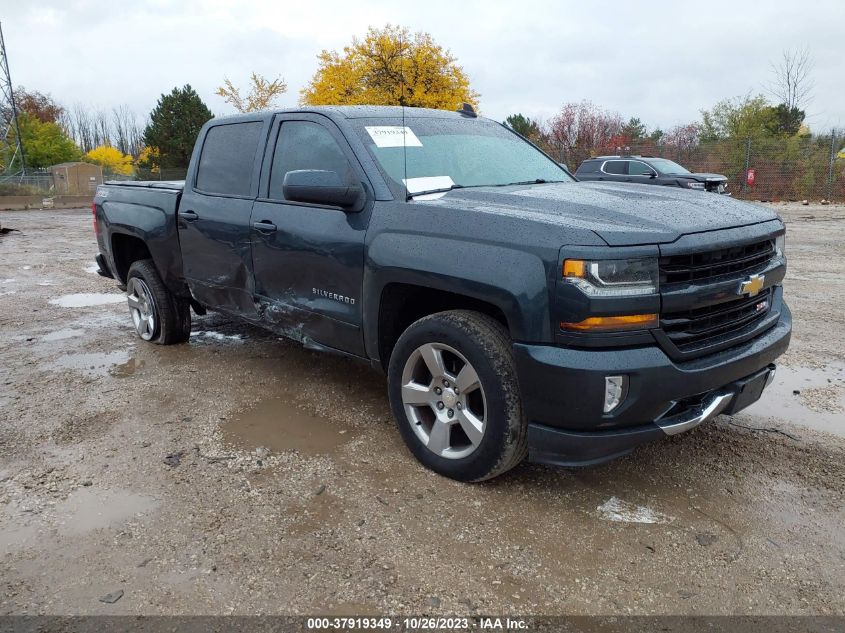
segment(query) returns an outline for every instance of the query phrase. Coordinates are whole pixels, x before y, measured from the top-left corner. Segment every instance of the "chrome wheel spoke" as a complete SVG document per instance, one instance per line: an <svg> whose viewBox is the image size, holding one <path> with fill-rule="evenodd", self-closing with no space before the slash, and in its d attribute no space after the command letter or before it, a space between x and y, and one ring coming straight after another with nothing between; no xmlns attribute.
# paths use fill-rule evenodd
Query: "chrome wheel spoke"
<svg viewBox="0 0 845 633"><path fill-rule="evenodd" d="M431 451L439 455L449 448L450 436L450 425L437 419L433 425L429 434L427 446Z"/></svg>
<svg viewBox="0 0 845 633"><path fill-rule="evenodd" d="M131 310L141 310L141 304L137 295L132 295L128 295L127 298L128 304Z"/></svg>
<svg viewBox="0 0 845 633"><path fill-rule="evenodd" d="M402 396L403 402L407 405L419 406L432 404L432 394L429 387L415 383L407 383L402 388Z"/></svg>
<svg viewBox="0 0 845 633"><path fill-rule="evenodd" d="M473 446L477 446L483 437L484 429L484 422L478 418L468 410L463 410L458 412L457 417L458 422Z"/></svg>
<svg viewBox="0 0 845 633"><path fill-rule="evenodd" d="M463 395L480 386L479 378L477 373L473 367L467 362L459 372L456 378L456 386Z"/></svg>
<svg viewBox="0 0 845 633"><path fill-rule="evenodd" d="M419 350L420 354L428 370L435 379L446 374L445 366L443 360L442 351L431 344L422 346Z"/></svg>

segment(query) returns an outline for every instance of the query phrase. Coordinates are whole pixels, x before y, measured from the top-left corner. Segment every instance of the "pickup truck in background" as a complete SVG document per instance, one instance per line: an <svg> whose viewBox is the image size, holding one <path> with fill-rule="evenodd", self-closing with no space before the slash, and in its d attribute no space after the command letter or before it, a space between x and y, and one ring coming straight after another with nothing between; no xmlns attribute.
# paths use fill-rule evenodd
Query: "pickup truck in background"
<svg viewBox="0 0 845 633"><path fill-rule="evenodd" d="M525 459L560 465L596 464L629 452L638 445L690 429L722 413L733 414L757 400L774 375L773 361L788 348L792 320L781 289L786 267L783 222L763 206L674 188L578 182L542 152L500 124L477 116L468 107L457 112L395 107L319 107L236 116L209 120L199 135L185 182L118 182L99 186L93 206L101 272L125 287L130 314L140 339L159 344L182 343L190 337L191 312L219 311L301 341L307 348L339 353L367 362L387 372L390 404L400 432L411 452L430 469L457 480L480 481L501 474Z"/></svg>

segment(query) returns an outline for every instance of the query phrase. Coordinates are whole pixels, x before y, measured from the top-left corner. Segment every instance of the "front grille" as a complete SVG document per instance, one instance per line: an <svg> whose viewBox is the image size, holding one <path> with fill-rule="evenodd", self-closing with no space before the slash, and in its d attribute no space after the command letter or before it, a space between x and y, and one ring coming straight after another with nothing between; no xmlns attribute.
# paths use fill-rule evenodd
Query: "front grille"
<svg viewBox="0 0 845 633"><path fill-rule="evenodd" d="M770 288L753 297L744 297L734 300L689 310L661 314L661 328L678 349L683 352L692 352L715 345L740 330L751 329L770 312L774 289Z"/></svg>
<svg viewBox="0 0 845 633"><path fill-rule="evenodd" d="M738 278L762 268L775 254L774 240L767 240L723 249L662 257L659 261L660 286L676 284L695 284L704 283L730 275Z"/></svg>

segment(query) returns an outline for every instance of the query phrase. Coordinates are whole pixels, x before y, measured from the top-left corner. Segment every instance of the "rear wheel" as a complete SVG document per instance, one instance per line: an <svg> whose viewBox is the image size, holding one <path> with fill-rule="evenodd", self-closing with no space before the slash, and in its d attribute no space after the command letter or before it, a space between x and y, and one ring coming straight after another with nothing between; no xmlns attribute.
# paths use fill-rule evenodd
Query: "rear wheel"
<svg viewBox="0 0 845 633"><path fill-rule="evenodd" d="M175 296L165 287L151 259L135 261L130 267L127 277L126 291L128 305L136 332L143 340L158 344L167 345L185 342L190 338L191 324L190 306L187 300Z"/></svg>
<svg viewBox="0 0 845 633"><path fill-rule="evenodd" d="M494 477L517 465L526 455L527 425L523 414L509 336L502 324L487 315L465 310L455 310L427 316L411 325L398 340L391 356L388 372L391 406L402 436L412 453L427 467L445 476L462 481L480 481Z"/></svg>

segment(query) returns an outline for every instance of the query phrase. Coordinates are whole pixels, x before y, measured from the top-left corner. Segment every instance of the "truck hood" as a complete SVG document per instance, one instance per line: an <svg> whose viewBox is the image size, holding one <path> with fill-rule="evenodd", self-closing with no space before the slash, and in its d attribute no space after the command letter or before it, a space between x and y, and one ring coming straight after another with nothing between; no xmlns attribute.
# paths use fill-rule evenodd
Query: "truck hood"
<svg viewBox="0 0 845 633"><path fill-rule="evenodd" d="M738 227L774 220L779 216L764 207L705 192L627 183L618 186L605 182L572 182L519 186L456 189L435 200L416 201L415 204L445 206L468 212L509 216L547 225L591 230L610 246L666 243L676 241L681 235Z"/></svg>

